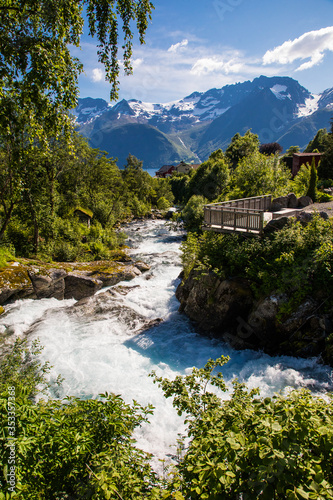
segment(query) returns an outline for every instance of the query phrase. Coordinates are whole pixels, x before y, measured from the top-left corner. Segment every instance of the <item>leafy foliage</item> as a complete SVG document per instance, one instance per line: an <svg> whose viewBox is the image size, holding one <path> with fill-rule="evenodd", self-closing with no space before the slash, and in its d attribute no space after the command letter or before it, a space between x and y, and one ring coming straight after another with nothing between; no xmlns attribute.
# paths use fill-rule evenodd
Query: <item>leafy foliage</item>
<svg viewBox="0 0 333 500"><path fill-rule="evenodd" d="M283 151L283 147L278 143L276 142L272 142L274 143L267 143L261 144L259 148L259 152L266 155L277 154L281 153Z"/></svg>
<svg viewBox="0 0 333 500"><path fill-rule="evenodd" d="M4 222L2 239L8 245L13 244L18 256L28 257L33 254L58 261L88 260L109 258L111 250L124 243L123 235L114 229L118 223L132 216L145 216L162 196L171 205L173 198L169 182L164 179L153 179L142 167L142 162L130 155L124 171L119 170L114 160L106 157L104 152L90 148L85 139L73 133L71 148L64 139L52 142L50 149L45 156L40 148L30 152L27 158L33 168L26 169L19 177L22 189L20 196L13 203L9 213L12 195L3 191L0 200L0 217ZM91 228L77 220L74 210L79 207L92 216ZM6 156L4 151L2 158Z"/></svg>
<svg viewBox="0 0 333 500"><path fill-rule="evenodd" d="M332 221L323 219L317 216L305 226L293 219L283 228L262 238L245 239L238 235L220 234L206 232L198 238L189 236L183 244L183 262L187 275L194 266L205 266L213 270L222 277L239 276L249 280L253 288L259 296L275 291L287 293L296 302L307 293L310 288L314 292L320 290L324 285L327 290L333 290L332 272L333 268Z"/></svg>
<svg viewBox="0 0 333 500"><path fill-rule="evenodd" d="M221 371L228 358L222 356L216 360L209 360L203 368L193 368L192 373L177 377L172 381L151 375L161 387L166 397L173 397L173 403L180 415L185 414L188 427L186 447L184 440L179 443L185 451L174 468L171 480L167 483L158 478L149 465L150 456L135 447L132 437L133 430L147 420L152 411L152 406L143 407L134 401L132 405L126 404L119 395L104 393L97 400L83 400L69 397L63 400L34 399L47 385L45 375L49 370L49 364L41 366L38 357L41 348L37 342L29 349L26 342L17 340L12 350L3 357L0 364L0 421L3 432L0 437L0 466L3 474L0 478L0 499L15 498L35 499L44 498L156 500L164 498L177 500L230 498L235 500L257 498L296 499L294 500L332 498L333 476L333 410L331 398L324 402L304 390L262 399L257 388L249 391L235 379L229 399L221 395L228 390ZM14 442L15 448L15 493L6 479L9 469L8 458ZM13 393L15 402L15 436L8 420L9 395L13 401Z"/></svg>
<svg viewBox="0 0 333 500"><path fill-rule="evenodd" d="M28 350L26 343L18 340L9 354L2 360L0 376L0 417L2 432L0 439L0 465L2 473L0 480L0 498L4 500L6 493L12 491L7 480L9 448L15 442L15 462L16 482L15 493L10 498L36 499L41 498L142 499L154 499L160 498L157 478L150 468L148 455L136 448L131 437L134 429L142 424L152 412L152 406L143 407L134 401L132 405L125 404L119 395L105 393L97 400L81 400L77 398L67 398L63 400L34 401L40 385L45 386L45 375L49 368L48 364L41 367L37 357L40 350L38 343ZM8 395L14 391L15 397L15 436L13 436L8 423Z"/></svg>
<svg viewBox="0 0 333 500"><path fill-rule="evenodd" d="M313 202L317 201L317 188L318 178L317 169L315 165L315 160L313 157L310 169L310 174L309 185L307 193L307 195L311 198Z"/></svg>
<svg viewBox="0 0 333 500"><path fill-rule="evenodd" d="M297 146L291 146L287 149L286 154L288 156L293 156L294 153L299 153L300 151L300 147L296 145Z"/></svg>
<svg viewBox="0 0 333 500"><path fill-rule="evenodd" d="M298 196L305 196L309 188L310 180L310 167L308 163L301 165L301 166L299 171L295 177L292 182L292 191Z"/></svg>
<svg viewBox="0 0 333 500"><path fill-rule="evenodd" d="M200 231L204 216L204 206L207 202L203 196L199 195L193 195L189 200L186 205L182 211L181 216L184 222L186 229L190 231Z"/></svg>
<svg viewBox="0 0 333 500"><path fill-rule="evenodd" d="M329 134L327 134L324 145L325 145L325 149L320 165L318 169L318 174L320 178L327 179L332 179L333 175L333 120L331 123L331 129Z"/></svg>
<svg viewBox="0 0 333 500"><path fill-rule="evenodd" d="M257 134L254 134L249 130L242 136L238 133L235 134L225 152L227 158L233 168L237 166L240 160L256 152L258 152L259 148L259 139Z"/></svg>
<svg viewBox="0 0 333 500"><path fill-rule="evenodd" d="M15 259L11 252L8 248L0 247L0 268L6 267L8 262L12 261Z"/></svg>
<svg viewBox="0 0 333 500"><path fill-rule="evenodd" d="M124 71L131 74L132 41L135 22L140 42L144 43L144 37L153 7L149 0L124 0L100 2L93 0L75 0L55 2L30 0L14 0L9 2L0 0L0 103L2 111L0 119L0 190L1 212L0 238L2 238L18 206L23 200L24 206L18 208L25 221L29 218L33 227L32 244L34 252L38 253L40 234L52 226L56 212L56 185L59 165L75 146L72 134L73 122L68 111L76 106L78 90L78 77L83 68L79 60L70 54L70 46L79 47L85 16L88 20L89 35L98 37L98 57L105 69L105 77L111 84L111 99L117 98L119 68L118 45L122 40ZM106 224L110 215L101 196L97 200L88 185L95 182L100 173L102 182L105 177L106 162L100 156L93 172L85 169L87 191L92 211L100 214ZM105 187L110 187L110 171L108 177Z"/></svg>
<svg viewBox="0 0 333 500"><path fill-rule="evenodd" d="M327 135L327 131L324 127L324 129L319 129L316 135L313 140L311 140L304 151L305 153L309 153L313 152L317 149L317 152L324 152L326 148Z"/></svg>
<svg viewBox="0 0 333 500"><path fill-rule="evenodd" d="M219 149L211 154L208 160L200 165L200 166L189 180L187 194L187 199L194 195L200 196L204 196L207 200L212 201L221 195L226 192L230 177L229 167L225 157L221 149Z"/></svg>
<svg viewBox="0 0 333 500"><path fill-rule="evenodd" d="M256 151L248 156L244 156L239 162L232 175L231 184L233 188L229 194L229 198L232 199L270 194L274 196L281 195L288 193L289 187L289 181L291 177L290 172L278 158L273 156L267 156Z"/></svg>
<svg viewBox="0 0 333 500"><path fill-rule="evenodd" d="M117 97L119 67L118 44L123 37L123 57L125 72L131 74L132 38L132 22L135 21L140 42L144 44L144 37L153 6L150 1L119 0L115 2L106 2L102 5L94 0L55 2L50 6L49 2L32 0L26 1L16 0L12 2L1 2L0 17L1 31L0 42L1 64L1 74L0 87L3 92L19 91L22 102L31 103L38 109L47 106L56 110L62 105L67 110L75 105L77 78L83 67L77 59L70 55L69 44L79 47L84 24L83 7L86 7L90 36L97 36L99 61L104 65L107 79L112 85L111 98ZM122 25L122 38L118 31L120 22Z"/></svg>
<svg viewBox="0 0 333 500"><path fill-rule="evenodd" d="M220 393L227 390L220 370L213 376L213 369L222 367L228 359L223 356L214 361L210 359L203 369L194 368L191 375L179 376L173 381L155 377L166 397L173 397L173 404L180 414L185 413L189 428L190 443L184 456L175 468L172 486L179 491L179 498L216 500L221 498L250 500L255 498L292 500L332 498L333 492L333 408L332 403L315 398L307 390L293 391L287 396L276 395L272 398L260 398L258 390L247 391L246 386L237 381L233 381L233 391L228 400L222 399Z"/></svg>

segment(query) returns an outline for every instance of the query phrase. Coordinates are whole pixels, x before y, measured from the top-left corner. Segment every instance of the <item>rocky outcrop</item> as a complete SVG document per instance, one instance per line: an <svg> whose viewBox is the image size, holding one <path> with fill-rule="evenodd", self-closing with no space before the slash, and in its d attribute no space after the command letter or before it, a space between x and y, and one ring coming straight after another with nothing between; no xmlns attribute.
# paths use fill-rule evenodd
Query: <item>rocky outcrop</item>
<svg viewBox="0 0 333 500"><path fill-rule="evenodd" d="M197 271L192 270L188 278L179 285L176 295L180 303L180 311L184 313L197 324L200 332L227 342L236 349L259 349L271 355L282 354L303 357L320 356L323 361L333 365L333 308L328 307L327 299L320 297L308 297L295 309L288 313L288 296L281 294L273 294L256 301L246 280L220 278L212 272L200 275Z"/></svg>
<svg viewBox="0 0 333 500"><path fill-rule="evenodd" d="M53 297L60 300L64 298L65 285L64 278L67 274L64 269L48 269L41 273L39 268L33 267L28 271L28 275L31 281L37 299L45 298L49 298Z"/></svg>
<svg viewBox="0 0 333 500"><path fill-rule="evenodd" d="M102 288L103 284L101 280L92 278L93 277L87 276L84 272L76 271L67 274L64 278L64 297L62 298L69 299L74 298L75 300L79 300L93 295Z"/></svg>
<svg viewBox="0 0 333 500"><path fill-rule="evenodd" d="M222 335L227 328L237 326L237 318L248 314L253 302L252 292L245 280L222 280L212 272L203 275L196 271L192 271L186 281L177 288L176 295L181 304L179 310L183 312L198 324L199 330L206 332L213 332L218 335Z"/></svg>
<svg viewBox="0 0 333 500"><path fill-rule="evenodd" d="M273 212L279 211L282 209L303 208L313 204L312 199L308 196L301 196L298 199L294 193L290 193L286 196L278 197L272 200L269 210Z"/></svg>
<svg viewBox="0 0 333 500"><path fill-rule="evenodd" d="M27 267L17 262L13 262L12 264L4 269L0 272L0 306L19 299L30 298L37 298L31 281L29 276Z"/></svg>
<svg viewBox="0 0 333 500"><path fill-rule="evenodd" d="M265 235L280 230L285 226L290 223L290 218L286 216L277 219L273 219L268 222L265 226L263 231ZM313 213L301 211L296 216L296 220L300 222L304 226L305 226L314 219L313 218L318 216L326 220L330 217L324 211Z"/></svg>
<svg viewBox="0 0 333 500"><path fill-rule="evenodd" d="M298 206L302 208L306 207L312 204L314 204L313 203L312 199L308 196L301 196L298 200Z"/></svg>
<svg viewBox="0 0 333 500"><path fill-rule="evenodd" d="M114 319L116 321L124 324L129 334L137 334L142 332L159 324L162 320L160 317L152 320L140 314L122 303L119 299L124 294L117 290L111 289L94 296L82 299L77 302L72 306L67 309L67 313L75 316L79 318L83 318L86 323L90 317L92 321L96 321L96 318L110 320Z"/></svg>
<svg viewBox="0 0 333 500"><path fill-rule="evenodd" d="M288 201L287 208L297 208L299 203L298 199L294 193L289 193L288 196Z"/></svg>
<svg viewBox="0 0 333 500"><path fill-rule="evenodd" d="M73 298L77 300L92 296L103 287L112 286L122 281L129 281L149 270L149 266L141 261L137 262L112 262L104 261L85 263L58 263L56 267L49 264L43 264L37 265L33 262L26 261L23 263L15 262L0 272L0 305L24 298L55 298L59 300Z"/></svg>

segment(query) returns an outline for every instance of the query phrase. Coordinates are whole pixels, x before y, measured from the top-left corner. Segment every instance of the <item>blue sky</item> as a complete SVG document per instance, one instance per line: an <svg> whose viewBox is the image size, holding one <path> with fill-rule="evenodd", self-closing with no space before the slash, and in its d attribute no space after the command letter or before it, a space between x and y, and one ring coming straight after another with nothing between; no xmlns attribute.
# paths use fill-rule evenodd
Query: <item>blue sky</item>
<svg viewBox="0 0 333 500"><path fill-rule="evenodd" d="M289 76L296 79L311 92L318 93L333 86L333 0L282 0L278 1L258 0L153 0L155 8L146 36L146 44L140 47L135 36L134 41L133 62L134 74L130 76L121 75L120 99L138 99L146 102L163 103L183 98L195 91L202 91L252 79L262 74L268 76ZM104 81L103 67L97 62L95 41L83 35L81 52L73 51L84 63L85 73L80 78L80 97L100 97L109 101L109 84Z"/></svg>

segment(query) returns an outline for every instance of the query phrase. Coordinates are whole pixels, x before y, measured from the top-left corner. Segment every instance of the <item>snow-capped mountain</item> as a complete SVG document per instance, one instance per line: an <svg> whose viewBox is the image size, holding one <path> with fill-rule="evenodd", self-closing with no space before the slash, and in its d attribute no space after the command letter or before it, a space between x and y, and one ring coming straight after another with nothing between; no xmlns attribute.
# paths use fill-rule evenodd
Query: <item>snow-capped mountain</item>
<svg viewBox="0 0 333 500"><path fill-rule="evenodd" d="M87 123L107 111L112 111L112 114L117 114L118 119L125 115L134 117L140 121L144 120L155 123L180 122L186 118L195 123L206 121L211 121L225 113L229 108L239 103L254 90L269 89L276 98L281 101L288 100L294 104L296 115L298 109L303 110L301 115L305 115L305 109L308 110L307 103L313 101L313 96L295 80L287 77L278 77L270 78L262 76L251 81L224 86L220 89L211 89L206 92L195 92L180 100L162 104L147 103L133 99L127 101L123 99L111 108L103 99L94 100L90 98L79 99L79 104L76 110L77 121L81 124ZM93 101L98 101L94 107Z"/></svg>
<svg viewBox="0 0 333 500"><path fill-rule="evenodd" d="M270 77L261 76L251 81L224 86L220 89L211 89L205 92L195 92L180 100L162 104L147 103L133 99L123 100L112 106L102 99L80 99L74 114L81 133L86 136L97 146L96 137L104 134L103 146L113 157L117 156L123 160L127 145L120 145L122 134L117 130L117 143L106 136L111 133L115 137L114 129L124 127L123 132L129 149L132 142L136 146L127 152L133 154L145 162L145 155L137 140L131 140L131 134L140 130L145 134L151 127L155 129L155 134L150 133L150 137L157 137L160 144L167 142L171 157L163 157L163 161L168 162L171 158L205 160L211 151L220 147L224 149L236 132L244 133L249 128L259 135L261 142L273 142L283 138L282 145L286 148L297 143L287 143L294 138L288 131L300 122L310 123L312 117L319 113L314 122L321 124L320 128L329 126L329 122L333 109L333 89L328 89L318 95L312 94L295 80L288 77ZM313 125L305 129L300 148L304 147L313 137ZM155 159L150 155L148 167L160 167L159 154ZM154 149L154 144L149 144L149 150Z"/></svg>
<svg viewBox="0 0 333 500"><path fill-rule="evenodd" d="M75 117L78 124L83 124L91 121L95 119L103 114L110 109L110 105L105 100L101 99L96 99L88 97L83 99L78 99L78 106L74 109L72 113Z"/></svg>

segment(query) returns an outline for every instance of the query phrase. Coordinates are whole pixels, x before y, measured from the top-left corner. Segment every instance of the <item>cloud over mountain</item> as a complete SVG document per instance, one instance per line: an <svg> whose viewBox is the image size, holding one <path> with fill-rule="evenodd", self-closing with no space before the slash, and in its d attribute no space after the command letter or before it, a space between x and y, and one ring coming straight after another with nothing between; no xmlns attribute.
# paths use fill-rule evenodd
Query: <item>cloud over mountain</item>
<svg viewBox="0 0 333 500"><path fill-rule="evenodd" d="M266 65L274 63L283 64L292 63L297 60L308 60L299 66L296 70L301 71L310 68L319 63L323 60L326 51L333 51L333 26L332 26L315 31L312 31L305 33L301 36L293 40L289 40L272 50L268 50L263 57L263 64Z"/></svg>

